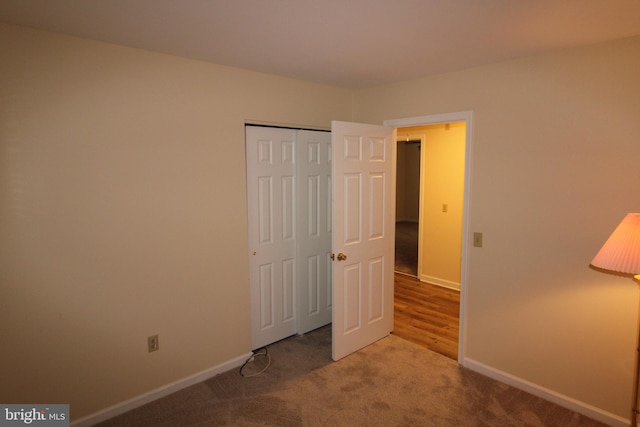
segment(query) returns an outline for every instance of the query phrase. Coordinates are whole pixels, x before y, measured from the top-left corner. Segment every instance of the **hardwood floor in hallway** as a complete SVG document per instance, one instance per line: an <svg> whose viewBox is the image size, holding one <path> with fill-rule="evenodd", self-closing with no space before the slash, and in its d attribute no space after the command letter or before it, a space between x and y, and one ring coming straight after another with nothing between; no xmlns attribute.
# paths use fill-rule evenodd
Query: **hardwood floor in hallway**
<svg viewBox="0 0 640 427"><path fill-rule="evenodd" d="M458 356L458 348L460 295L458 291L423 282L416 278L405 274L395 273L394 318L394 335L415 343L422 346L456 360Z"/></svg>

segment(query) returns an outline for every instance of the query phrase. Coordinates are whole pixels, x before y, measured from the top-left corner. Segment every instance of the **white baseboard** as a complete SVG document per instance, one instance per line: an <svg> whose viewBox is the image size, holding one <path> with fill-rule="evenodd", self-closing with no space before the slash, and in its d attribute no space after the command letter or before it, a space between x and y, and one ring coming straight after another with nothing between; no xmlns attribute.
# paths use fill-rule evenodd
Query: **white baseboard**
<svg viewBox="0 0 640 427"><path fill-rule="evenodd" d="M455 290L460 291L461 288L460 283L454 282L439 278L425 275L421 275L420 278L421 281L426 282L443 287Z"/></svg>
<svg viewBox="0 0 640 427"><path fill-rule="evenodd" d="M94 425L161 398L192 385L205 381L221 373L223 373L240 366L253 354L250 352L223 363L177 381L165 385L133 398L104 409L77 420L69 424L74 427L86 427Z"/></svg>
<svg viewBox="0 0 640 427"><path fill-rule="evenodd" d="M462 366L478 373L514 387L551 402L613 427L624 427L629 426L630 420L624 418L569 397L527 381L468 358L464 358Z"/></svg>

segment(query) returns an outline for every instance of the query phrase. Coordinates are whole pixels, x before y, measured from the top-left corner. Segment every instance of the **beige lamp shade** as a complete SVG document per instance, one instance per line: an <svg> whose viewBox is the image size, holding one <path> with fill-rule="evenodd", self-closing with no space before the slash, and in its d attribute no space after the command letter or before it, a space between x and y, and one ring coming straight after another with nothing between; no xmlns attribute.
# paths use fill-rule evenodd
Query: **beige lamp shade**
<svg viewBox="0 0 640 427"><path fill-rule="evenodd" d="M640 213L628 213L608 239L597 254L591 263L595 267L621 273L626 273L635 275L640 274Z"/></svg>

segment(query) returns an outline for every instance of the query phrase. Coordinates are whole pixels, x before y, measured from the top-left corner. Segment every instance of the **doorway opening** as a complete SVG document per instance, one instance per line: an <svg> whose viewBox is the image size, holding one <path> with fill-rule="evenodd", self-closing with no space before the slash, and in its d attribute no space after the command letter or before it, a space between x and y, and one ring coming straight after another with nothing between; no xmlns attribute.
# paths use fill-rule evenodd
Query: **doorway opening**
<svg viewBox="0 0 640 427"><path fill-rule="evenodd" d="M394 333L402 337L462 362L465 340L464 313L467 254L469 183L470 178L471 112L454 113L384 121L385 126L396 126L398 142L396 228L396 270L394 308Z"/></svg>
<svg viewBox="0 0 640 427"><path fill-rule="evenodd" d="M459 306L460 273L465 135L465 122L455 122L397 129L397 167L395 263L396 275L395 283L394 316L394 332L401 337L456 360L458 354Z"/></svg>

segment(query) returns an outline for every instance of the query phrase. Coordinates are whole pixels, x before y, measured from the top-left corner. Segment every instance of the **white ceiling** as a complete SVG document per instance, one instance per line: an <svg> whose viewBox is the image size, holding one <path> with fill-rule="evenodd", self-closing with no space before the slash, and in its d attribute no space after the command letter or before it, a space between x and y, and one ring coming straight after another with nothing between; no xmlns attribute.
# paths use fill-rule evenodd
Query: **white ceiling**
<svg viewBox="0 0 640 427"><path fill-rule="evenodd" d="M348 88L362 88L451 71L554 50L640 35L640 0L0 0L0 21L18 24L221 64Z"/></svg>

